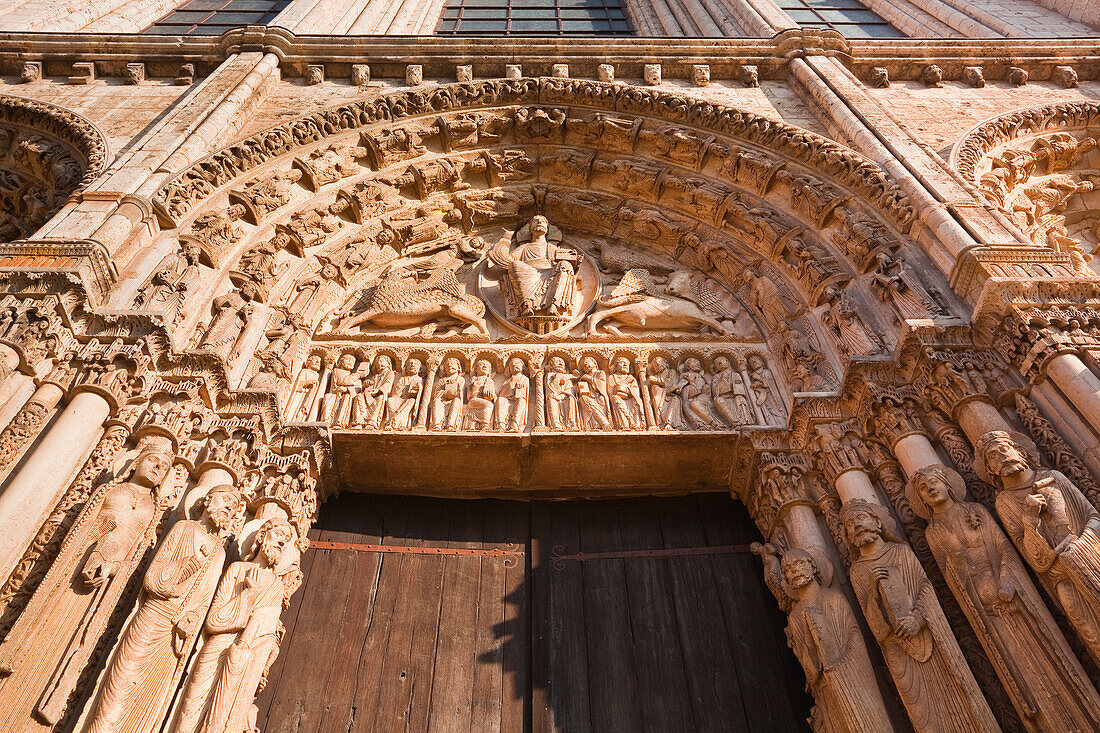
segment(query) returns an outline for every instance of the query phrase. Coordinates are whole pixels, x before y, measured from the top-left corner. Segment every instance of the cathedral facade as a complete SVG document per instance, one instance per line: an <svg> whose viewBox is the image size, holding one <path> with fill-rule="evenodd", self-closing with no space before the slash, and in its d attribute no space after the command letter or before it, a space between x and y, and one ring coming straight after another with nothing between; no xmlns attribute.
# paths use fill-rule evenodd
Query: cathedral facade
<svg viewBox="0 0 1100 733"><path fill-rule="evenodd" d="M119 733L370 731L1100 731L1100 138L1100 2L1085 0L8 0L0 15L0 731Z"/></svg>

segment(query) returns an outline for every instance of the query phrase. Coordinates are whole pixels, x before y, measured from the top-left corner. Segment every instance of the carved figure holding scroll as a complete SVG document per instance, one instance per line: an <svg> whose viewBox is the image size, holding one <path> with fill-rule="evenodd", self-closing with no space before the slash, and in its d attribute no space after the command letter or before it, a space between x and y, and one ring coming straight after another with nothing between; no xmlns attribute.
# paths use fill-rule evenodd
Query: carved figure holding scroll
<svg viewBox="0 0 1100 733"><path fill-rule="evenodd" d="M752 424L756 421L748 398L748 390L741 375L732 368L730 360L724 356L719 356L714 359L711 386L711 393L715 408L729 426Z"/></svg>
<svg viewBox="0 0 1100 733"><path fill-rule="evenodd" d="M916 732L998 731L999 727L959 648L930 583L913 551L885 530L885 508L862 499L853 499L843 505L841 515L847 541L859 552L850 569L852 585L869 627L882 648L884 657Z"/></svg>
<svg viewBox="0 0 1100 733"><path fill-rule="evenodd" d="M642 401L639 384L630 371L630 361L624 357L617 357L612 364L612 372L607 378L607 387L612 417L617 428L624 430L639 430L645 427Z"/></svg>
<svg viewBox="0 0 1100 733"><path fill-rule="evenodd" d="M693 427L703 429L715 429L719 427L718 421L711 410L710 406L711 394L702 365L699 359L694 357L688 357L684 362L681 368L681 375L675 389L682 402L684 413Z"/></svg>
<svg viewBox="0 0 1100 733"><path fill-rule="evenodd" d="M473 374L470 380L468 391L468 400L465 407L465 428L478 431L489 430L492 426L493 412L496 404L497 392L493 367L491 362L487 359L482 358L477 360L474 365Z"/></svg>
<svg viewBox="0 0 1100 733"><path fill-rule="evenodd" d="M793 547L784 553L781 562L774 546L755 543L750 548L763 559L769 586L788 613L787 640L803 668L815 702L811 723L814 730L824 733L879 733L893 729L880 693L855 615L843 593L831 587L832 566L821 553Z"/></svg>
<svg viewBox="0 0 1100 733"><path fill-rule="evenodd" d="M1008 535L1051 595L1058 603L1094 658L1100 660L1100 515L1078 488L1061 472L1034 468L1038 457L1028 455L1009 432L997 430L983 434L976 445L977 467L999 490L996 499L996 509Z"/></svg>
<svg viewBox="0 0 1100 733"><path fill-rule="evenodd" d="M223 538L230 533L243 509L243 499L232 485L212 487L200 503L201 517L197 520L180 520L173 525L157 550L144 577L142 597L111 657L96 700L84 729L86 733L126 733L156 729L164 716L168 698L184 669L217 584L225 559Z"/></svg>
<svg viewBox="0 0 1100 733"><path fill-rule="evenodd" d="M758 355L754 354L748 357L747 362L750 369L750 384L754 402L760 412L765 425L783 425L786 418L774 394L774 382L771 372L763 358Z"/></svg>
<svg viewBox="0 0 1100 733"><path fill-rule="evenodd" d="M432 405L431 429L436 430L458 431L462 424L462 416L466 390L466 379L460 360L454 357L449 357L443 363L443 375L437 380Z"/></svg>
<svg viewBox="0 0 1100 733"><path fill-rule="evenodd" d="M270 656L277 652L277 631L286 588L280 575L289 571L281 566L286 550L293 547L295 532L287 520L273 517L258 528L249 559L231 563L219 584L203 628L204 643L188 678L173 728L173 733L242 732L255 730L257 712L253 700Z"/></svg>
<svg viewBox="0 0 1100 733"><path fill-rule="evenodd" d="M578 412L577 391L575 383L576 377L567 370L564 359L556 356L550 359L546 375L547 415L549 425L552 430L575 430L579 428L578 419Z"/></svg>
<svg viewBox="0 0 1100 733"><path fill-rule="evenodd" d="M354 397L354 419L356 425L376 430L381 428L387 400L391 394L396 378L392 360L388 355L380 355L375 359L374 375L361 375L361 391Z"/></svg>
<svg viewBox="0 0 1100 733"><path fill-rule="evenodd" d="M586 356L581 361L581 373L577 379L577 392L580 409L581 426L586 430L607 430L611 428L607 390L607 379L606 374L600 367L596 359L590 356Z"/></svg>
<svg viewBox="0 0 1100 733"><path fill-rule="evenodd" d="M322 412L325 421L333 425L345 426L349 424L353 406L360 384L360 376L356 370L357 359L352 353L344 353L337 360L331 371L328 393L324 397L322 401Z"/></svg>
<svg viewBox="0 0 1100 733"><path fill-rule="evenodd" d="M509 360L507 367L508 375L498 394L496 406L496 430L515 432L519 432L525 429L528 419L528 408L531 384L529 379L524 370L524 361L518 357L514 357Z"/></svg>
<svg viewBox="0 0 1100 733"><path fill-rule="evenodd" d="M650 392L653 402L654 413L660 429L681 429L683 425L682 402L679 393L676 388L680 377L679 373L669 364L668 360L661 356L655 356L648 378Z"/></svg>
<svg viewBox="0 0 1100 733"><path fill-rule="evenodd" d="M387 429L406 430L411 429L418 411L424 388L423 379L420 373L422 362L415 358L408 358L404 366L402 376L397 379L390 396L387 400L387 413L385 426Z"/></svg>
<svg viewBox="0 0 1100 733"><path fill-rule="evenodd" d="M313 417L315 400L322 368L322 362L320 354L311 354L306 359L298 374L294 395L290 403L296 406L292 420L307 421Z"/></svg>
<svg viewBox="0 0 1100 733"><path fill-rule="evenodd" d="M1096 730L1100 725L1100 698L1031 581L1013 547L988 510L980 504L964 501L965 483L959 474L939 464L918 469L906 489L912 509L930 521L924 535L947 583L960 604L1024 724L1029 730L1046 731Z"/></svg>

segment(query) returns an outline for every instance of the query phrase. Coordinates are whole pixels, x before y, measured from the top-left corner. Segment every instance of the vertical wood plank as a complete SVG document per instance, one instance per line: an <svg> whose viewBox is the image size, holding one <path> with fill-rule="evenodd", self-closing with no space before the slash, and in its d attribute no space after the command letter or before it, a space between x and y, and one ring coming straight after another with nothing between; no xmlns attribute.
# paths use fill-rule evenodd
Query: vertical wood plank
<svg viewBox="0 0 1100 733"><path fill-rule="evenodd" d="M633 659L645 730L661 733L704 730L695 719L689 699L686 667L698 660L685 660L681 649L673 593L667 558L631 558L624 561L629 619L633 638ZM651 550L664 548L659 524L652 505L641 500L615 502L623 550ZM604 521L617 521L613 513Z"/></svg>
<svg viewBox="0 0 1100 733"><path fill-rule="evenodd" d="M588 693L588 661L585 634L585 617L590 610L584 607L582 570L579 562L567 561L556 566L551 562L549 608L534 608L533 613L546 613L550 618L551 643L550 647L551 663L550 687L552 720L548 723L556 733L580 733L591 730ZM552 548L560 547L564 554L574 554L580 550L580 534L577 502L547 504L551 514L550 531ZM598 614L603 609L594 609Z"/></svg>
<svg viewBox="0 0 1100 733"><path fill-rule="evenodd" d="M804 689L804 677L792 679L792 670L783 660L794 656L772 620L774 614L782 615L764 583L758 562L753 555L715 555L715 586L723 606L727 632L736 661L736 668L741 684L745 711L751 731L804 731L808 729L804 719L810 708ZM744 508L729 498L716 495L700 498L701 516L709 542L716 545L745 544L759 540L759 535L750 521Z"/></svg>
<svg viewBox="0 0 1100 733"><path fill-rule="evenodd" d="M626 583L622 560L583 562L584 608L588 610L584 620L587 642L589 705L592 730L611 733L618 731L633 733L645 729L642 718L639 691L634 669L632 648L634 644L629 617ZM584 552L612 551L622 547L616 522L607 520L608 512L603 503L589 502L579 506L581 547Z"/></svg>
<svg viewBox="0 0 1100 733"><path fill-rule="evenodd" d="M355 692L359 683L362 650L373 619L373 609L382 563L382 554L335 549L351 559L350 573L343 581L348 587L349 593L339 625L330 629L339 629L340 652L328 661L324 713L317 728L318 733L347 733L354 725L358 712L354 705ZM326 528L326 540L332 542L365 543L374 544L382 541L386 511L394 505L391 497L349 496Z"/></svg>
<svg viewBox="0 0 1100 733"><path fill-rule="evenodd" d="M505 509L508 529L506 539L512 542L527 545L527 562L505 570L505 616L502 630L504 675L502 695L501 728L502 733L519 733L530 729L531 697L529 667L530 662L529 587L527 582L528 566L533 551L528 540L531 533L530 510L528 505L510 502Z"/></svg>
<svg viewBox="0 0 1100 733"><path fill-rule="evenodd" d="M711 556L670 557L665 560L671 581L671 598L675 606L691 701L698 730L747 732L749 727L744 708L743 693L735 668L737 662L726 634L714 632L725 630L724 612L717 594ZM703 547L708 545L695 500L665 500L648 501L647 512L659 520L665 548Z"/></svg>
<svg viewBox="0 0 1100 733"><path fill-rule="evenodd" d="M476 647L476 640L481 568L483 562L502 562L498 559L465 556L443 557L442 595L438 639L435 651L435 673L432 680L431 700L427 731L441 733L459 733L470 730ZM484 502L460 501L449 505L450 524L447 539L434 543L441 547L482 549L483 545L483 526Z"/></svg>
<svg viewBox="0 0 1100 733"><path fill-rule="evenodd" d="M477 733L499 733L501 729L501 712L504 690L503 647L506 640L503 635L504 627L505 566L503 562L483 559L480 565L479 589L476 624L475 668L471 709L471 730ZM485 501L483 513L483 546L488 549L505 549L507 544L508 521L503 502Z"/></svg>

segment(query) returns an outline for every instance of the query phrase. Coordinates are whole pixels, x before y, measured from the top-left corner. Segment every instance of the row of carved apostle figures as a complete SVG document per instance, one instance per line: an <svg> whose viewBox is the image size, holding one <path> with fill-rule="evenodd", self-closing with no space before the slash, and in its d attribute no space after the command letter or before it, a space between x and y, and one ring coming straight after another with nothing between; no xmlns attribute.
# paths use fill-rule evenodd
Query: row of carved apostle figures
<svg viewBox="0 0 1100 733"><path fill-rule="evenodd" d="M410 355L398 370L391 356L383 354L371 359L345 352L326 368L320 354L311 355L301 369L288 409L292 420L321 420L333 426L377 430L485 431L520 432L530 428L557 431L664 430L726 430L739 425L782 425L786 419L773 374L761 354L739 355L729 354L640 357L620 354L605 360L589 354L575 358L556 354L533 368L528 359L517 355L501 358L448 356L436 362Z"/></svg>

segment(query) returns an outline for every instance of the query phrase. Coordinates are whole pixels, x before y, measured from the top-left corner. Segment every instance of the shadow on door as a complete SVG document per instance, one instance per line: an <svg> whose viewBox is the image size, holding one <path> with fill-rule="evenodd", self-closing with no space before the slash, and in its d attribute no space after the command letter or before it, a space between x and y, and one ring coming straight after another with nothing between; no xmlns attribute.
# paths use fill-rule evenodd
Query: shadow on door
<svg viewBox="0 0 1100 733"><path fill-rule="evenodd" d="M783 636L784 620L747 545L760 538L744 508L725 495L698 495L685 498L523 503L346 494L325 504L302 565L306 580L283 617L288 632L258 703L260 729L272 733L403 731L597 731L750 731L754 732L805 731L810 707L802 673Z"/></svg>

